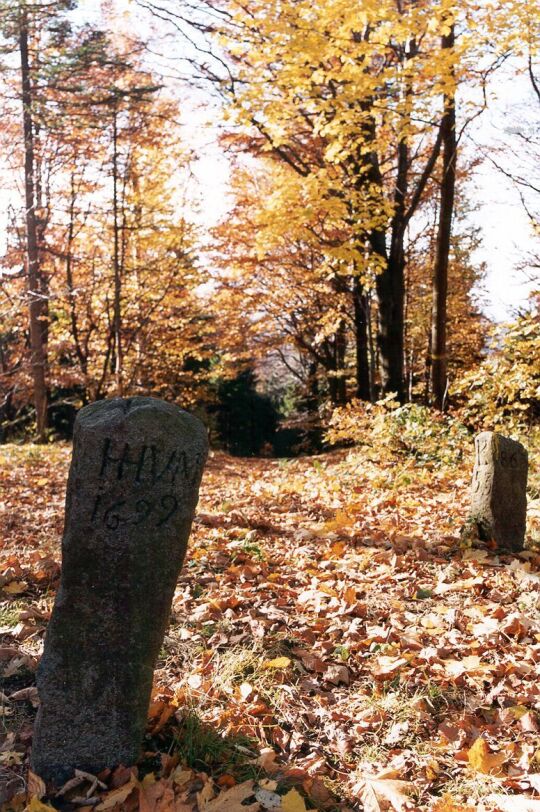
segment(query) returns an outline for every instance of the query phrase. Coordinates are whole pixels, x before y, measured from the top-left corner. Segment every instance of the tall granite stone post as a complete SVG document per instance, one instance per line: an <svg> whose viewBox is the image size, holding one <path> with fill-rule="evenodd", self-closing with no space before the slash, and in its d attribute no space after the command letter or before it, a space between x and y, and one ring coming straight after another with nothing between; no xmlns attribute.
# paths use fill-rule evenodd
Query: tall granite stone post
<svg viewBox="0 0 540 812"><path fill-rule="evenodd" d="M46 637L44 654L38 672L38 689L41 702L35 727L32 760L34 772L55 783L64 782L76 767L94 774L109 766L133 764L139 756L146 722L154 669L167 625L173 595L186 550L208 446L206 432L201 422L174 405L150 397L103 400L80 410L75 425L73 453L67 490L61 582Z"/></svg>
<svg viewBox="0 0 540 812"><path fill-rule="evenodd" d="M476 523L480 539L494 542L498 548L519 551L523 549L525 535L527 502L526 493L528 466L527 450L519 443L494 432L482 432L475 439L476 456L471 493L471 518Z"/></svg>

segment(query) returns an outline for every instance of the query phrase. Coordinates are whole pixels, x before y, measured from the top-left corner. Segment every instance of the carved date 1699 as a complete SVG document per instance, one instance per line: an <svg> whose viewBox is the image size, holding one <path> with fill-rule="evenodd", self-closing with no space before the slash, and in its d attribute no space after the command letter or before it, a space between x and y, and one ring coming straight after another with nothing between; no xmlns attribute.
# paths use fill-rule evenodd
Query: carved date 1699
<svg viewBox="0 0 540 812"><path fill-rule="evenodd" d="M110 530L116 530L122 525L138 525L148 520L153 522L154 526L160 527L166 524L178 510L179 505L176 496L168 493L152 499L142 498L134 500L124 499L117 500L112 503L106 504L106 498L102 493L96 497L91 520L93 524L98 523L103 525Z"/></svg>

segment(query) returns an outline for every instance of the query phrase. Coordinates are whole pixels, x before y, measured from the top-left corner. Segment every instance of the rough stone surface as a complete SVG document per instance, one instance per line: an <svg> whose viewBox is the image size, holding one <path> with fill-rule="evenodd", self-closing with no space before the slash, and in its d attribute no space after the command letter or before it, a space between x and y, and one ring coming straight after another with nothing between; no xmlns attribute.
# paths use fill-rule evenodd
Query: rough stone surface
<svg viewBox="0 0 540 812"><path fill-rule="evenodd" d="M208 448L206 431L201 422L174 405L149 397L104 400L81 409L75 424L73 453L67 489L61 583L47 632L44 654L38 672L38 687L41 704L35 726L32 760L34 772L58 784L71 776L75 767L95 774L108 766L133 764L139 756L147 716L154 666L164 637L177 578L183 562Z"/></svg>
<svg viewBox="0 0 540 812"><path fill-rule="evenodd" d="M471 518L476 522L481 539L494 542L498 548L516 551L522 550L525 536L527 502L526 495L528 464L527 450L519 443L494 432L482 432L475 439L476 456L471 493Z"/></svg>

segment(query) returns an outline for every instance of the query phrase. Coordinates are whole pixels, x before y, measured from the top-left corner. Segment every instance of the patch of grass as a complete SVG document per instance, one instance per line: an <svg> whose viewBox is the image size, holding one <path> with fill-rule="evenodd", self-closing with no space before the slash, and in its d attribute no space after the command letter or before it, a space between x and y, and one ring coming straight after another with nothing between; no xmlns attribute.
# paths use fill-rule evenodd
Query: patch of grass
<svg viewBox="0 0 540 812"><path fill-rule="evenodd" d="M23 701L5 703L0 700L0 735L4 735L11 732L18 734L21 729L25 727L29 727L33 722L36 712L29 702ZM20 689L20 684L14 683L8 684L5 680L1 685L2 690L8 693ZM21 687L27 687L26 685Z"/></svg>
<svg viewBox="0 0 540 812"><path fill-rule="evenodd" d="M406 686L395 686L395 689L389 691L384 693L378 697L374 697L372 701L375 706L385 713L391 723L410 721L412 722L420 713L424 712L425 696L423 692L418 690L411 694L408 691Z"/></svg>
<svg viewBox="0 0 540 812"><path fill-rule="evenodd" d="M464 709L464 698L462 693L457 687L448 685L443 689L435 683L429 683L426 690L426 694L425 698L430 710L431 714L436 721L440 721L448 714L449 710L455 711Z"/></svg>
<svg viewBox="0 0 540 812"><path fill-rule="evenodd" d="M355 760L357 760L359 764L358 771L358 777L360 777L366 765L375 765L384 763L387 759L387 749L376 742L372 741L361 745L359 748L355 749Z"/></svg>
<svg viewBox="0 0 540 812"><path fill-rule="evenodd" d="M213 773L228 772L234 773L240 768L245 770L246 766L254 767L246 763L257 757L257 751L253 746L253 741L247 737L242 735L226 736L209 725L204 723L195 712L189 711L180 722L179 728L175 731L174 748L188 768L209 770Z"/></svg>
<svg viewBox="0 0 540 812"><path fill-rule="evenodd" d="M257 532L253 530L247 532L242 541L234 541L229 544L229 548L232 548L231 557L231 562L234 563L241 554L249 556L258 561L262 561L266 560L266 556L261 546L257 542Z"/></svg>
<svg viewBox="0 0 540 812"><path fill-rule="evenodd" d="M483 774L469 770L450 779L444 786L444 791L454 800L471 803L475 804L481 800L493 794L501 794L508 795L508 791L504 786L500 778L487 774Z"/></svg>
<svg viewBox="0 0 540 812"><path fill-rule="evenodd" d="M261 547L257 544L245 541L241 546L241 551L246 554L258 561L264 561L266 557ZM234 553L231 560L234 562L237 556Z"/></svg>
<svg viewBox="0 0 540 812"><path fill-rule="evenodd" d="M226 692L229 692L236 685L245 680L256 681L263 678L263 672L261 668L262 660L262 653L252 648L244 648L237 647L226 650L219 656L219 665L215 670L215 680L217 686Z"/></svg>
<svg viewBox="0 0 540 812"><path fill-rule="evenodd" d="M374 685L372 696L362 696L362 706L373 709L381 723L374 733L376 740L372 739L354 752L361 754L363 761L377 760L384 761L381 755L397 745L421 752L430 753L432 749L431 732L440 719L446 716L450 708L455 709L456 705L463 706L457 702L457 695L444 693L435 685L430 685L425 689L392 682L380 693ZM364 754L366 747L377 750L378 758L368 752ZM394 725L402 725L402 731L398 728L393 731ZM391 737L386 741L387 736Z"/></svg>
<svg viewBox="0 0 540 812"><path fill-rule="evenodd" d="M13 602L9 601L0 603L0 627L4 626L9 627L15 627L19 621L19 615L24 605L22 602L18 601Z"/></svg>
<svg viewBox="0 0 540 812"><path fill-rule="evenodd" d="M517 605L521 612L527 615L529 619L536 621L540 619L540 595L536 592L524 589L517 601Z"/></svg>
<svg viewBox="0 0 540 812"><path fill-rule="evenodd" d="M260 648L255 646L250 648L235 647L219 653L213 668L213 679L214 685L225 697L234 693L236 688L243 682L249 683L262 701L280 716L283 710L283 706L289 703L290 697L281 690L280 679L281 671L264 667L264 662L288 654L288 650L279 640L271 647ZM290 685L293 674L292 667L288 668L288 682Z"/></svg>

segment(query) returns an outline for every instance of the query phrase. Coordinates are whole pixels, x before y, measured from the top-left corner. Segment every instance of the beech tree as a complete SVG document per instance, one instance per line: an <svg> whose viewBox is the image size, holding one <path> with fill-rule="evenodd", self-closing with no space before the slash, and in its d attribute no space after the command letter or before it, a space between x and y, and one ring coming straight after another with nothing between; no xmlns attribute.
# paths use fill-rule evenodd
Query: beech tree
<svg viewBox="0 0 540 812"><path fill-rule="evenodd" d="M19 98L23 140L25 234L25 271L27 283L27 302L29 321L30 357L37 439L42 442L46 439L47 416L47 344L48 322L48 281L43 269L42 255L44 222L40 216L42 191L39 174L39 129L43 122L43 85L47 82L42 69L44 49L48 51L48 60L55 60L58 55L56 30L65 24L65 12L74 7L72 0L28 3L24 0L0 3L0 24L5 43L3 53L17 53L20 64L19 81L11 83ZM42 53L38 59L38 49Z"/></svg>
<svg viewBox="0 0 540 812"><path fill-rule="evenodd" d="M308 224L292 208L282 208L282 186L284 168L277 164L270 175L265 166L251 161L249 167L238 165L233 176L235 204L227 218L214 232L214 264L220 272L216 281L218 293L213 305L228 326L223 339L238 359L263 361L274 356L297 382L315 409L319 404L319 396L327 395L333 404L345 403L347 397L347 384L351 375L348 366L347 350L352 348L353 292L348 271L343 272L342 264L321 252L318 233L324 226L314 211ZM277 220L283 220L283 228L277 229ZM339 244L338 233L334 229L334 241Z"/></svg>
<svg viewBox="0 0 540 812"><path fill-rule="evenodd" d="M456 178L457 145L456 122L456 106L453 61L448 69L448 86L444 94L444 111L440 126L440 139L442 143L442 177L440 187L439 219L433 273L433 290L431 352L431 370L433 403L440 411L445 408L447 393L447 318L448 270ZM447 31L441 36L441 50L452 52L455 47L455 27L453 21L449 21Z"/></svg>
<svg viewBox="0 0 540 812"><path fill-rule="evenodd" d="M42 51L43 71L49 82L43 84L38 108L39 164L42 193L42 228L39 238L40 273L46 281L47 332L42 344L47 353L47 377L44 382L55 410L64 397L68 407L111 394L141 391L170 394L182 385L185 402L205 385L215 346L208 346L214 323L203 313L203 300L196 292L203 278L194 258L195 231L185 216L190 157L178 132L178 104L164 93L161 81L143 67L141 43L133 38L116 43L101 32L88 29L69 33L70 50L53 65ZM35 398L35 380L28 379L25 348L26 334L19 305L23 278L18 269L27 253L26 232L15 213L10 226L8 249L3 258L0 289L9 345L1 354L0 369L8 418L15 419L18 408L24 409L30 390ZM16 142L13 164L23 155L23 145Z"/></svg>
<svg viewBox="0 0 540 812"><path fill-rule="evenodd" d="M0 23L4 44L3 92L8 129L11 135L13 154L19 158L23 174L24 202L23 256L29 328L29 364L31 375L37 439L41 442L45 441L48 418L50 290L50 275L48 269L47 231L51 223L53 175L62 173L62 159L66 145L73 141L68 121L74 128L77 116L89 101L82 78L89 70L102 48L103 38L90 29L74 33L66 15L77 5L71 0L38 1L33 3L20 1L0 4ZM9 120L9 116L15 116L17 105L22 123L20 140ZM13 68L15 58L21 63L18 71Z"/></svg>
<svg viewBox="0 0 540 812"><path fill-rule="evenodd" d="M303 200L310 191L315 206L327 206L328 215L350 225L347 241L329 245L325 235L321 235L320 251L340 251L340 259L349 265L355 281L356 361L358 392L366 396L373 383L368 381L366 294L372 279L377 299L377 349L380 389L404 397L404 341L405 259L407 229L422 207L428 181L441 161L445 162L440 248L434 273L441 293L434 308L434 342L441 344L445 320L443 278L449 243L451 169L455 162L456 124L450 125L455 87L465 80L480 86L498 63L500 51L488 45L500 19L472 2L460 4L393 0L351 8L339 0L323 4L251 3L248 8L232 2L202 3L195 10L190 6L141 2L188 37L189 28L214 36L216 60L193 58L201 77L206 77L230 105L230 116L246 132L245 146L254 155L270 152L290 170L289 184L300 188L294 176L301 180ZM438 380L446 377L438 359L434 367ZM291 203L290 191L284 188L284 201Z"/></svg>

